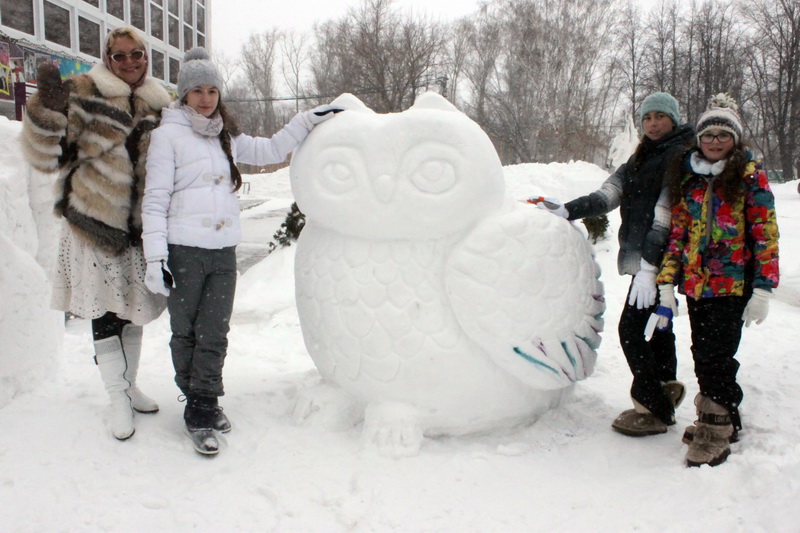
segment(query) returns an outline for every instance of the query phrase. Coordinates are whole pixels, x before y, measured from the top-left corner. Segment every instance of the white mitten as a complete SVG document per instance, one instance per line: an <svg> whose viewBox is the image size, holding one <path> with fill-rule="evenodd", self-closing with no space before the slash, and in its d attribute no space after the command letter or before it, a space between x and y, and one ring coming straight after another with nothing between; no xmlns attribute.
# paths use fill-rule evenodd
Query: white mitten
<svg viewBox="0 0 800 533"><path fill-rule="evenodd" d="M169 297L170 289L175 287L172 274L164 260L155 261L148 262L145 277L145 284L148 289L155 294L162 294Z"/></svg>
<svg viewBox="0 0 800 533"><path fill-rule="evenodd" d="M569 215L568 211L562 202L558 199L554 197L548 197L540 196L536 197L527 198L526 202L534 204L539 208L564 218L568 219Z"/></svg>
<svg viewBox="0 0 800 533"><path fill-rule="evenodd" d="M628 303L631 306L636 305L637 309L646 309L651 307L655 304L656 294L656 282L657 268L641 258L639 272L635 275L630 292Z"/></svg>
<svg viewBox="0 0 800 533"><path fill-rule="evenodd" d="M771 292L766 290L757 288L753 290L753 293L745 308L742 318L747 328L750 324L754 320L756 324L761 324L767 317L769 309L769 300L772 294Z"/></svg>

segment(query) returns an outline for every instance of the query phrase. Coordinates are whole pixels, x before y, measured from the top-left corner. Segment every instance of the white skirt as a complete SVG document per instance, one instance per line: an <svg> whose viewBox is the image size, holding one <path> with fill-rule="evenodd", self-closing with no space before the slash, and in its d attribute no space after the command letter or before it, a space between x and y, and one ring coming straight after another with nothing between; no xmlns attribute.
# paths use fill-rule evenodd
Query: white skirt
<svg viewBox="0 0 800 533"><path fill-rule="evenodd" d="M166 297L151 293L144 284L146 265L141 247L128 247L120 256L114 256L85 242L72 230L67 222L63 220L58 255L51 278L52 288L51 304L54 309L70 312L84 319L94 319L111 312L138 325L147 324L159 316L166 307Z"/></svg>

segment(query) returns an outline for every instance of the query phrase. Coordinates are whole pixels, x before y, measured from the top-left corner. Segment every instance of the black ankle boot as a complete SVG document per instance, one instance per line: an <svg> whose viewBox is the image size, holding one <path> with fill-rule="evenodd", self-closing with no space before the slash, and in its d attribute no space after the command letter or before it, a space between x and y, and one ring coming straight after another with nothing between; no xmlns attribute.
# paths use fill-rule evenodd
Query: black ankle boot
<svg viewBox="0 0 800 533"><path fill-rule="evenodd" d="M188 427L200 427L215 430L224 433L231 431L231 423L218 404L218 398L192 395L186 395L187 402L184 414L184 418Z"/></svg>

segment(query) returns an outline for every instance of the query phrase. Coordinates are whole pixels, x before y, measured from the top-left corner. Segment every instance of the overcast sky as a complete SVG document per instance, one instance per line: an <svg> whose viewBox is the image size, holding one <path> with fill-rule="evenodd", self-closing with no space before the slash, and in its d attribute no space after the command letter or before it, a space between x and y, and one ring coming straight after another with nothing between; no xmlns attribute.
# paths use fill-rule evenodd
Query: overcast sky
<svg viewBox="0 0 800 533"><path fill-rule="evenodd" d="M212 2L211 16L212 46L215 51L223 51L230 56L237 55L240 47L250 33L272 28L287 29L293 28L302 31L310 30L315 22L338 18L344 15L349 7L361 5L362 0L216 0ZM478 0L395 0L397 7L421 13L425 13L435 19L450 20L475 12L479 4Z"/></svg>

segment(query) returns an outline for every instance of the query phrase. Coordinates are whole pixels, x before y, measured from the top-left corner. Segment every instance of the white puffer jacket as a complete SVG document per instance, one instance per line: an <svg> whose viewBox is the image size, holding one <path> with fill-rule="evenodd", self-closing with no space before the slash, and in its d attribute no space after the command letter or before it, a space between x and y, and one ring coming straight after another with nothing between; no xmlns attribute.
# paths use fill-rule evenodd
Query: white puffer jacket
<svg viewBox="0 0 800 533"><path fill-rule="evenodd" d="M238 245L241 239L240 212L237 195L232 189L229 162L218 137L207 137L195 132L184 109L163 109L161 124L152 134L146 163L147 179L142 208L143 240L145 259L149 262L168 258L168 243L210 249L218 249ZM280 163L307 135L311 126L301 112L271 138L253 137L243 134L233 138L232 147L234 161L257 165Z"/></svg>

